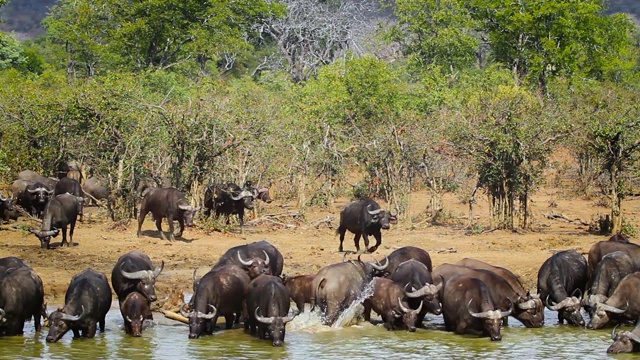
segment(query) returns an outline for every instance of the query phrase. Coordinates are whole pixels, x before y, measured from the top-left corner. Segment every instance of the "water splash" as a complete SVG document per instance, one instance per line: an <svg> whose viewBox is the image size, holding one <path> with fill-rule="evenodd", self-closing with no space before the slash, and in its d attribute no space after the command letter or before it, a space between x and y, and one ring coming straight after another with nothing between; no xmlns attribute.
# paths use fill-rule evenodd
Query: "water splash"
<svg viewBox="0 0 640 360"><path fill-rule="evenodd" d="M374 291L373 280L366 284L360 295L340 314L336 320L331 326L331 328L341 328L350 326L358 324L362 315L364 311L364 307L362 304L365 299L372 296Z"/></svg>

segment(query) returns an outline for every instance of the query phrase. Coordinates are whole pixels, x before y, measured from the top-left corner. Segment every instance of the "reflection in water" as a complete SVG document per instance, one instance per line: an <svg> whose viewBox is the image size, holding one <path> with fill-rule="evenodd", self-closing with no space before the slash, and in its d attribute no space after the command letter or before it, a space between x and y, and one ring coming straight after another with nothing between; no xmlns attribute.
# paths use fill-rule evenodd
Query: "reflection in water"
<svg viewBox="0 0 640 360"><path fill-rule="evenodd" d="M122 319L118 309L113 307L107 317L106 332L97 334L94 339L72 339L71 331L57 343L45 343L46 331L36 334L32 323L25 326L25 336L0 338L0 359L188 359L238 358L285 359L333 359L337 358L362 359L389 357L396 359L413 359L420 356L438 359L546 359L578 356L587 359L601 359L605 357L607 347L611 344L610 329L596 331L564 325L558 327L556 313L546 310L546 326L539 329L527 329L514 319L510 319L510 325L503 330L503 341L493 343L487 338L455 335L444 331L442 316L427 316L428 329L419 329L414 333L403 331L387 331L383 326L364 323L344 328L335 329L321 324L318 314L306 312L301 314L288 324L284 347L272 347L271 343L244 333L242 325L232 330L215 332L212 336L189 340L187 326L164 318L161 314L155 314L156 325L145 330L140 338L127 336L122 328ZM622 355L615 358L629 359L632 355Z"/></svg>

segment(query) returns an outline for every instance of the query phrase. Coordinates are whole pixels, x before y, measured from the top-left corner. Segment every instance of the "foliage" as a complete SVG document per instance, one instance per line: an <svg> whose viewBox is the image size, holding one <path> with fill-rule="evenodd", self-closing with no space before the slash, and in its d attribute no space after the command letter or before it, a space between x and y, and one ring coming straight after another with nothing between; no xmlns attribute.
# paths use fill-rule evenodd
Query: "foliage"
<svg viewBox="0 0 640 360"><path fill-rule="evenodd" d="M12 67L20 66L27 61L23 51L18 42L15 38L9 35L0 32L0 70L3 70Z"/></svg>

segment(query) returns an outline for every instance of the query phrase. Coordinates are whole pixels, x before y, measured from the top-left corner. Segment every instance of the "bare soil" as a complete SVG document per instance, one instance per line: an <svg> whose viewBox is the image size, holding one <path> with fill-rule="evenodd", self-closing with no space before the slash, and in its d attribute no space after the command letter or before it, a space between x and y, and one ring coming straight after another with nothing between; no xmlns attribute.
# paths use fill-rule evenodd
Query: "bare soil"
<svg viewBox="0 0 640 360"><path fill-rule="evenodd" d="M277 200L269 204L260 204L258 219L264 219L267 214L284 214L245 228L243 233L230 231L208 233L197 227L186 229L184 238L171 242L162 239L150 217L145 220L142 237L136 237L136 221L116 224L108 220L103 209L95 207L86 209L85 221L78 223L74 239L76 246L48 250L40 249L38 239L24 229L28 226L37 227L37 222L23 219L13 224L3 225L0 231L0 257L17 256L31 264L44 282L46 298L50 305L63 303L66 289L73 275L89 267L106 273L109 278L113 267L119 256L131 250L138 249L147 253L157 265L163 259L165 267L157 282L158 299L191 291L193 270L203 275L229 247L265 239L275 245L284 255L286 275L313 274L326 265L342 261L343 254L337 252L339 237L335 234L340 212L349 199L341 199L329 208L313 208L305 210L303 216L291 217L298 212L290 205ZM535 291L537 272L542 263L556 251L574 248L586 254L594 242L606 240L607 236L589 234L587 223L599 214L609 213L607 208L600 206L597 199L569 198L560 189L548 188L534 194L532 206L534 230L518 231L482 231L489 223L487 199L480 196L474 212L478 217L472 230L468 230L468 205L452 194L444 200L447 225L433 225L423 220L430 196L426 191L413 193L411 200L411 220L403 219L388 231L384 231L382 246L372 255L363 255L363 259L382 260L385 255L402 246L411 245L421 247L430 253L434 265L455 262L466 257L471 257L510 269L521 277L526 287ZM625 200L624 211L628 223L638 227L640 215L640 199L633 198ZM352 234L348 233L345 242L345 250L355 250ZM545 215L553 212L578 222L571 222L561 219L548 219ZM51 244L58 245L61 240L59 235ZM164 220L163 227L168 228Z"/></svg>

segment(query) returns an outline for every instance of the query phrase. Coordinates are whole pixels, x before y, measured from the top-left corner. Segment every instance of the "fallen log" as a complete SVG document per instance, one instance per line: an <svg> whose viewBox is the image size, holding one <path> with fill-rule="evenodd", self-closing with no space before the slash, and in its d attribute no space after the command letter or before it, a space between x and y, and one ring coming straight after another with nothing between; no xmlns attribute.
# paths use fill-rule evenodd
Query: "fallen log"
<svg viewBox="0 0 640 360"><path fill-rule="evenodd" d="M177 321L188 325L189 323L189 319L175 312L167 310L161 310L165 317L169 319Z"/></svg>

